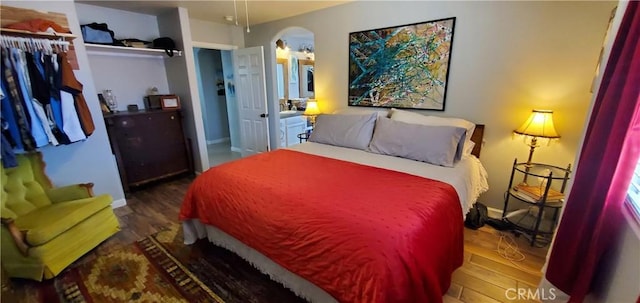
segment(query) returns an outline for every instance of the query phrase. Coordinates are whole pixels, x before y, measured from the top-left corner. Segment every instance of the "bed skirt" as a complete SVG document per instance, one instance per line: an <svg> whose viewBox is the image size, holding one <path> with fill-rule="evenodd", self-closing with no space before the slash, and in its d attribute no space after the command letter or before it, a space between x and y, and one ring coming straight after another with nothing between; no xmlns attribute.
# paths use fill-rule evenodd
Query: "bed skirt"
<svg viewBox="0 0 640 303"><path fill-rule="evenodd" d="M325 291L317 286L297 275L289 271L252 248L246 245L219 229L213 226L203 224L197 219L191 219L183 221L184 243L188 245L192 244L199 239L206 238L215 245L222 247L236 254L275 281L280 283L300 297L312 302L316 302L329 303L338 301Z"/></svg>

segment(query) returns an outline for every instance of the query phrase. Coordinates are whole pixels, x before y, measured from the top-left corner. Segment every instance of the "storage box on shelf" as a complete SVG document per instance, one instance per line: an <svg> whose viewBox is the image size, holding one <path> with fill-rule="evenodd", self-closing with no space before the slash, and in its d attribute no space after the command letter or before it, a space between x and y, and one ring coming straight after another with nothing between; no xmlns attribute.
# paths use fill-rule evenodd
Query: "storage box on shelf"
<svg viewBox="0 0 640 303"><path fill-rule="evenodd" d="M509 185L505 194L503 213L503 220L511 225L514 230L523 234L530 238L530 245L545 245L550 242L551 236L555 230L557 222L559 209L563 206L565 196L564 192L571 172L571 164L566 168L540 163L518 163L516 158L513 164ZM513 197L521 203L518 209L509 211L509 204ZM522 175L522 182L517 181ZM549 209L553 214L547 213Z"/></svg>

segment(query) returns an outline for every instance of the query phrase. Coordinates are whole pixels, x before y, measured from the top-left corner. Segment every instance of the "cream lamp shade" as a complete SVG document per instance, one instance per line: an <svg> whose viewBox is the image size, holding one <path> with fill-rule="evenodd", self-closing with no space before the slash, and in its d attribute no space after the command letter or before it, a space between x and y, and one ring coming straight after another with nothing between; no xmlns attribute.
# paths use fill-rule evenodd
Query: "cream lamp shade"
<svg viewBox="0 0 640 303"><path fill-rule="evenodd" d="M309 116L309 120L311 124L311 127L314 128L315 126L315 119L317 115L321 114L320 109L319 111L318 105L316 100L312 99L308 100L306 104L306 108L303 114L303 115L308 116Z"/></svg>
<svg viewBox="0 0 640 303"><path fill-rule="evenodd" d="M527 184L528 171L530 166L535 148L539 146L537 140L539 138L555 139L560 137L555 129L553 121L553 111L549 110L538 110L534 109L524 124L514 131L514 133L531 137L530 142L526 145L530 146L530 149L526 168L527 174L524 174L522 184Z"/></svg>
<svg viewBox="0 0 640 303"><path fill-rule="evenodd" d="M540 137L543 138L547 138L551 139L560 137L556 131L554 126L553 119L553 111L549 110L536 110L534 109L524 124L514 131L515 133L523 135L530 136L536 138Z"/></svg>
<svg viewBox="0 0 640 303"><path fill-rule="evenodd" d="M306 116L315 116L321 114L321 113L318 107L317 101L313 100L308 100L306 104L306 108L303 114Z"/></svg>

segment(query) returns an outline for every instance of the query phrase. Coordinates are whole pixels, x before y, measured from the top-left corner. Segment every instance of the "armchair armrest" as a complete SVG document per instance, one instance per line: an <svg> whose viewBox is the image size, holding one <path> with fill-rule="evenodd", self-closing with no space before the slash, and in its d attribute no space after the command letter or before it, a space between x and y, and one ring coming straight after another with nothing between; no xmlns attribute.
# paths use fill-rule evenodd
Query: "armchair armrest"
<svg viewBox="0 0 640 303"><path fill-rule="evenodd" d="M15 224L14 220L9 218L1 218L0 221L3 226L8 229L8 230L16 245L16 246L22 255L27 256L28 254L29 245L26 242L26 233L22 232L18 228Z"/></svg>
<svg viewBox="0 0 640 303"><path fill-rule="evenodd" d="M54 203L67 201L93 197L93 183L84 183L82 184L77 184L55 188L49 189L45 191L50 200Z"/></svg>

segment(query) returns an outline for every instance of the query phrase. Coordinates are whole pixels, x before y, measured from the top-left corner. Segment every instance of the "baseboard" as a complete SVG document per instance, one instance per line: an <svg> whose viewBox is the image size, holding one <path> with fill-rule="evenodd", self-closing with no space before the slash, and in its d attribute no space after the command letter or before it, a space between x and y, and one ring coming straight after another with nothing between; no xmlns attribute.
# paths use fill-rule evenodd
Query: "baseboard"
<svg viewBox="0 0 640 303"><path fill-rule="evenodd" d="M232 146L231 149L231 151L236 152L241 152L241 149L237 147Z"/></svg>
<svg viewBox="0 0 640 303"><path fill-rule="evenodd" d="M229 142L231 138L227 137L226 138L222 138L213 140L207 140L207 145L221 143L225 142Z"/></svg>
<svg viewBox="0 0 640 303"><path fill-rule="evenodd" d="M127 199L117 199L119 200L114 200L111 205L112 205L112 208L117 208L122 207L127 205L126 200Z"/></svg>
<svg viewBox="0 0 640 303"><path fill-rule="evenodd" d="M501 219L503 211L502 210L490 207L487 207L488 217L496 219Z"/></svg>

